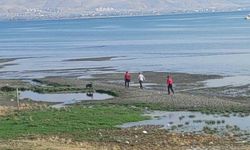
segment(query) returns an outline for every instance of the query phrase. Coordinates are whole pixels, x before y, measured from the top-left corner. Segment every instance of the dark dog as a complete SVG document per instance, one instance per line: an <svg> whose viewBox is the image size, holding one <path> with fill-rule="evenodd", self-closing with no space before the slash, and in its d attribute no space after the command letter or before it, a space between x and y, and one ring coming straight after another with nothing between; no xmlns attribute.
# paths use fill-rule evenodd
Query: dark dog
<svg viewBox="0 0 250 150"><path fill-rule="evenodd" d="M93 87L92 83L88 83L87 85L86 83L86 88L93 88Z"/></svg>

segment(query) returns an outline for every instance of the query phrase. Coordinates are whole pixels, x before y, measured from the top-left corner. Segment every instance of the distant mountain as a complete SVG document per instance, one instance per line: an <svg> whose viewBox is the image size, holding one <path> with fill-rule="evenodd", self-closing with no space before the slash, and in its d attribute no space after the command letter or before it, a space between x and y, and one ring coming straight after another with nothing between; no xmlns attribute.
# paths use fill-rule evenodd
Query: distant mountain
<svg viewBox="0 0 250 150"><path fill-rule="evenodd" d="M117 15L127 15L150 14L157 14L173 12L212 11L216 11L235 10L241 8L250 8L250 0L0 0L0 17L5 18L55 18L82 17Z"/></svg>

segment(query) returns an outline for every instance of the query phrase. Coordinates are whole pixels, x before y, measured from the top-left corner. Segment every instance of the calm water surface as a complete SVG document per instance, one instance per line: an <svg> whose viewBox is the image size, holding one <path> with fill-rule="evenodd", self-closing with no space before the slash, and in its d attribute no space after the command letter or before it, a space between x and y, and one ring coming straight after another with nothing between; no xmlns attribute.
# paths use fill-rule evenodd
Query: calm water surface
<svg viewBox="0 0 250 150"><path fill-rule="evenodd" d="M45 93L47 94L32 92L34 91L21 91L20 94L20 99L30 99L35 101L48 102L58 103L69 104L76 103L82 101L99 100L104 100L113 98L112 96L105 94L98 93L94 93L91 97L86 95L86 93L57 93L59 94L51 93Z"/></svg>
<svg viewBox="0 0 250 150"><path fill-rule="evenodd" d="M163 71L226 75L239 76L250 76L250 21L244 20L244 18L248 12L232 12L230 13L192 14L138 17L111 18L103 19L62 20L52 21L4 21L0 22L0 58L22 58L11 62L0 64L0 78L35 78L47 76L87 76L94 73L131 70L135 72L140 71ZM109 61L83 61L79 62L65 61L64 60L75 58L98 57L103 56L119 56ZM97 67L108 67L101 71ZM92 68L87 70L83 68Z"/></svg>
<svg viewBox="0 0 250 150"><path fill-rule="evenodd" d="M161 126L166 129L171 129L174 127L178 127L174 129L177 131L184 132L200 132L202 131L204 127L217 128L218 130L222 130L229 129L229 125L235 127L239 128L239 130L250 132L250 116L248 115L232 114L225 115L213 114L204 114L200 112L183 112L185 111L176 112L152 111L154 112L149 112L144 116L149 116L153 119L138 122L126 123L119 127L121 127L125 128L138 126L149 125L154 125Z"/></svg>

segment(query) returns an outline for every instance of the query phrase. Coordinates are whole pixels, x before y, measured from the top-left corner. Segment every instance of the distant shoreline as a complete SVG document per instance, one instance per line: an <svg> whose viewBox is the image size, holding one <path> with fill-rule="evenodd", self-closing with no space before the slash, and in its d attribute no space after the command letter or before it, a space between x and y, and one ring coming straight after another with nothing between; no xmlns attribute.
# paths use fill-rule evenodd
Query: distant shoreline
<svg viewBox="0 0 250 150"><path fill-rule="evenodd" d="M53 21L70 20L76 20L93 19L102 19L119 18L123 18L140 17L145 17L160 16L164 16L181 15L186 15L203 14L207 14L224 13L242 12L246 12L246 15L249 14L250 10L246 9L244 10L233 10L227 11L229 10L221 11L207 11L197 12L193 11L187 12L172 12L157 14L149 14L133 15L117 15L97 16L75 17L64 17L56 18L58 17L44 18L38 18L38 16L36 16L32 18L17 18L13 19L9 18L5 18L5 19L0 17L0 22L8 22L31 21ZM245 17L244 15L243 17Z"/></svg>

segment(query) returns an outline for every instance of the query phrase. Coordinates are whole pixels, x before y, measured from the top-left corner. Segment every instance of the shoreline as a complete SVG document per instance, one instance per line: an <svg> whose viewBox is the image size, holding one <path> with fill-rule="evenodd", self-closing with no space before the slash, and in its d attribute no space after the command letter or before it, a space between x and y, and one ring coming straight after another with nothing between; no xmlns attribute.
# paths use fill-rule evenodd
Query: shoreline
<svg viewBox="0 0 250 150"><path fill-rule="evenodd" d="M36 78L36 73L40 73L44 75L37 78L44 78L52 76L73 77L78 77L84 79L84 76L91 77L95 77L99 74L104 74L104 73L101 72L106 72L105 74L114 73L112 74L116 74L127 71L125 70L118 69L113 65L109 65L107 66L94 66L89 68L84 66L85 67L79 67L73 68L75 67L71 66L67 68L55 68L39 70L32 68L30 69L32 70L26 70L28 71L23 70L24 74L26 73L29 77L26 79L31 79ZM208 86L215 87L234 86L238 87L240 86L244 86L250 84L250 76L246 75L236 74L237 75L231 74L233 75L209 73L189 72L173 71L173 74L182 74L191 75L199 77L204 76L210 76L210 77L214 76L216 78L207 78L208 81L213 83L208 84ZM0 69L3 76L1 79L25 79L25 77L8 77L3 75L13 72L19 73L17 72L23 71L18 68L19 71L12 70L6 71L4 69L5 67L12 66L17 66L22 64L20 64L15 62L16 60L33 58L35 57L22 57L18 58L1 58L0 61ZM82 63L86 61L87 63L96 62L105 62L116 61L121 60L119 59L126 56L103 56L101 57L83 57L67 59L61 60L62 63L65 62L71 63L69 62L78 63L76 62ZM140 71L146 73L150 72L161 73L165 73L162 71ZM230 83L230 77L232 81L233 80L240 80L238 84L237 82ZM216 82L221 82L220 85L215 85ZM223 85L223 80L228 83ZM132 71L132 73L137 73L134 71Z"/></svg>
<svg viewBox="0 0 250 150"><path fill-rule="evenodd" d="M250 93L249 84L237 86L222 86L210 87L206 85L209 81L219 81L228 78L218 75L191 74L189 73L170 73L172 75L175 81L174 86L176 93L181 93L200 96L211 97L216 97L224 99L227 99L231 101L239 102L244 101L244 103L249 103L247 98L250 97ZM89 76L79 76L81 77L75 76L53 76L35 79L30 78L28 79L1 79L2 83L3 83L0 87L4 86L4 84L8 84L8 81L11 81L9 85L14 86L12 82L25 85L29 87L34 86L32 82L36 80L41 81L52 82L59 80L57 84L59 85L62 83L68 85L67 80L68 79L79 81L91 82L95 82L103 84L103 83L107 86L111 85L120 86L122 87L124 83L123 78L124 73L113 72L115 73L103 73L93 74ZM142 73L146 76L145 87L148 90L152 90L160 92L166 91L166 76L169 74L168 72L160 72L146 71ZM133 89L138 86L137 79L137 73L131 73L132 77L131 85ZM84 68L81 70L92 70L96 71L99 70L100 72L105 71L115 71L105 67L100 68ZM72 84L69 81L69 86ZM68 69L63 70L66 72ZM57 69L53 71L58 71ZM81 85L77 85L78 87Z"/></svg>
<svg viewBox="0 0 250 150"><path fill-rule="evenodd" d="M144 17L161 16L165 16L180 15L184 15L201 14L208 14L221 13L225 13L242 12L247 12L248 14L249 9L239 10L235 9L237 10L226 10L216 11L198 12L194 11L186 12L172 12L164 13L157 15L159 14L155 14L139 15L131 15L113 16L105 16L85 17L81 17L73 18L75 17L68 18L70 17L54 18L45 18L47 19L41 18L21 19L11 19L5 18L7 19L0 18L0 22L19 22L42 21L58 21L67 20L65 21L72 20L78 20L95 19L104 19L121 18L138 17Z"/></svg>
<svg viewBox="0 0 250 150"><path fill-rule="evenodd" d="M34 82L38 82L40 84L33 84L29 82L20 80L0 80L0 88L7 85L11 87L23 87L31 89L37 86L41 88L46 88L55 90L56 88L60 92L71 92L70 88L77 89L84 89L86 84L93 83L95 90L101 90L110 91L118 95L113 98L108 100L96 101L84 101L74 104L68 106L58 112L65 111L70 113L69 109L74 108L90 109L97 107L102 107L106 108L107 107L110 112L114 108L120 107L133 110L152 110L175 111L191 111L216 113L231 113L235 112L242 113L249 113L250 102L246 103L239 102L221 97L210 96L205 94L182 92L177 92L174 97L168 96L166 90L159 91L159 87L150 88L146 87L143 91L136 86L125 90L123 83L123 73L107 74L97 75L93 78L87 79L80 79L72 77L49 77L33 80ZM100 144L107 145L107 148L114 146L120 149L125 146L129 149L133 147L135 150L145 149L145 145L150 148L156 148L160 149L168 147L179 149L185 147L186 149L193 145L189 141L196 141L196 146L206 148L211 147L224 148L229 144L234 147L249 148L247 143L240 144L236 142L242 142L242 138L237 140L237 137L230 137L230 135L221 136L216 134L203 134L181 133L176 133L171 131L167 131L155 126L143 126L145 127L140 127L112 130L107 130L99 129L90 135L98 138L93 141L91 140L81 140L82 145L78 145L75 140L68 137L53 136L51 138L57 137L52 141L43 140L49 138L46 136L36 136L31 139L27 136L24 136L24 140L29 143L29 147L39 148L37 145L32 145L32 143L39 143L47 147L53 146L61 149L58 145L62 140L66 141L65 145L69 149L76 147L80 148L85 145L89 145L92 148L104 149L98 146ZM191 85L194 87L203 86L198 82L208 79L220 78L220 76L214 75L213 76L192 74L171 73L176 81L177 86L182 86L186 84ZM11 92L0 91L0 106L5 106L1 108L2 115L15 113L16 105L15 101L10 101L16 96ZM43 102L25 101L21 101L21 103L24 107L22 112L31 112L28 110L38 110L46 112L46 109L51 110L51 104ZM163 72L144 72L146 78L149 83L155 82L161 87L160 83L164 81L167 73ZM20 139L14 141L18 143L17 148L24 147L24 150L28 146ZM10 140L2 142L6 143L1 146L3 147L13 147L13 140ZM108 135L104 141L100 140L100 135ZM166 139L174 142L172 143L161 144ZM137 73L135 73L131 76L136 80ZM6 108L15 110L8 110L7 112ZM178 138L178 142L173 141ZM222 138L224 142L219 142ZM159 144L155 147L155 144L157 143ZM203 140L197 140L197 138L201 139Z"/></svg>
<svg viewBox="0 0 250 150"><path fill-rule="evenodd" d="M41 82L37 85L26 80L17 80L19 79L12 80L2 80L2 86L0 83L0 87L7 85L16 87L15 83L28 88L35 86L39 86L40 83L42 86L51 85L53 89L53 85L59 86L67 86L71 87L84 88L87 83L92 82L97 89L108 89L117 93L122 96L114 99L122 99L123 95L130 99L134 97L141 97L140 102L146 101L150 102L153 100L148 100L149 99L146 95L151 95L147 93L153 93L152 99L159 99L155 102L162 103L166 98L162 97L167 93L166 90L165 79L168 73L164 72L144 72L146 79L145 86L145 90L141 91L136 87L138 86L137 79L137 73L132 73L131 89L128 90L124 89L123 73L118 73L96 74L89 78L63 77L49 77L38 79L32 80ZM235 90L243 88L241 87L225 87L213 88L205 87L203 81L214 79L219 79L223 77L216 75L202 75L198 74L176 73L171 73L175 81L175 86L174 88L177 94L181 94L180 99L187 98L190 102L194 99L203 99L205 103L205 101L209 101L209 99L221 99L221 100L235 103L250 104L248 101L248 97L234 96L223 93L226 90ZM131 98L126 96L129 92ZM246 90L249 86L244 86ZM120 100L126 103L126 100ZM136 91L131 94L132 90ZM128 103L131 100L127 100ZM193 102L189 104L191 106ZM143 100L144 97L146 100ZM145 97L144 94L141 93L145 93Z"/></svg>

